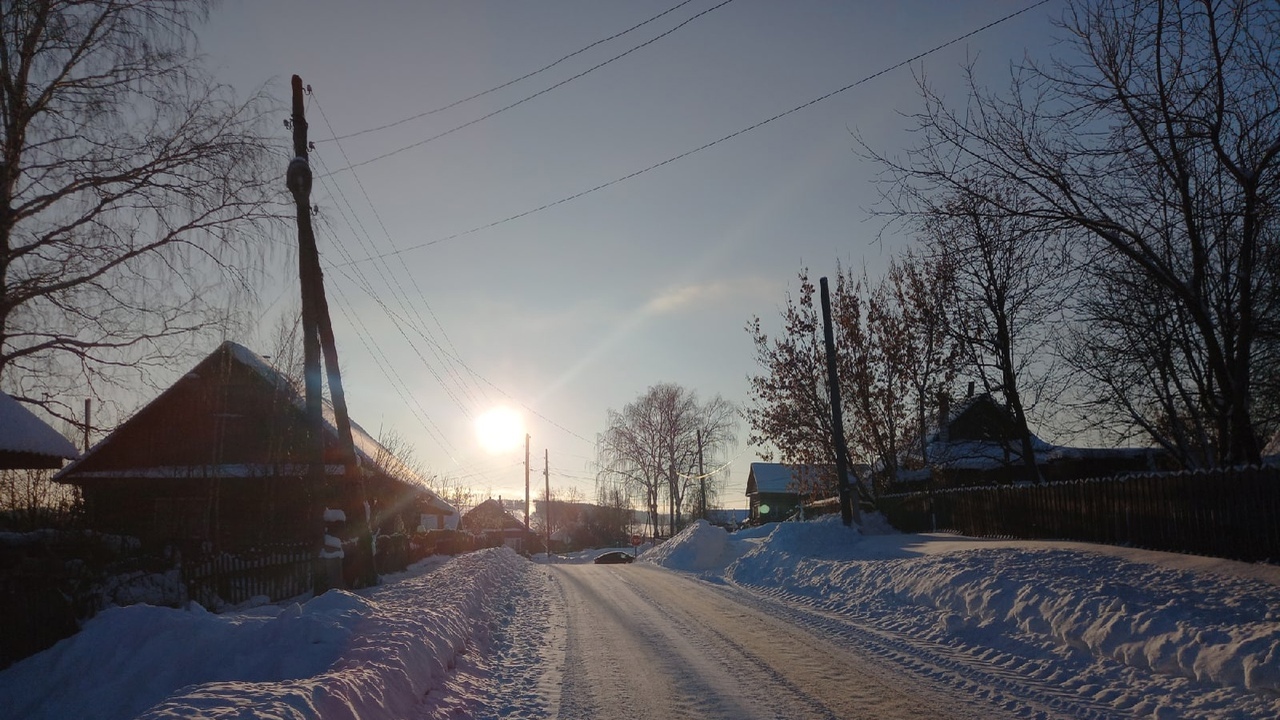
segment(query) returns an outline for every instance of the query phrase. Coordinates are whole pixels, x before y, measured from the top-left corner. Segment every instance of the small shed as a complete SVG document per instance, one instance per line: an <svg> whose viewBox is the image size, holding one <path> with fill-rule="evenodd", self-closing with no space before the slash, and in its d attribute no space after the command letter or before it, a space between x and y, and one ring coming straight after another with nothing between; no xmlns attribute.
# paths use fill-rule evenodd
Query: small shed
<svg viewBox="0 0 1280 720"><path fill-rule="evenodd" d="M0 392L0 469L56 469L62 467L65 461L78 458L79 454L71 442L8 394Z"/></svg>

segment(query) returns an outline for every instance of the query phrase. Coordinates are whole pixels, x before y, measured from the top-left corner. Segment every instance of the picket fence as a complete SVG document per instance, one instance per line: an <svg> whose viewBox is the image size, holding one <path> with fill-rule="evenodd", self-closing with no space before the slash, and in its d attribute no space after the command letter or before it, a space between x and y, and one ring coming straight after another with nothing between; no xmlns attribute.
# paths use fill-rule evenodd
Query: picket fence
<svg viewBox="0 0 1280 720"><path fill-rule="evenodd" d="M315 549L305 545L284 545L233 554L223 553L207 557L194 562L183 562L182 577L191 599L208 606L216 603L239 604L255 597L264 596L275 602L311 591L314 586Z"/></svg>
<svg viewBox="0 0 1280 720"><path fill-rule="evenodd" d="M895 528L908 532L951 531L971 536L1079 540L1220 557L1255 562L1280 562L1280 467L1251 467L1175 473L1141 474L1037 484L1019 484L926 491L880 496L878 505Z"/></svg>

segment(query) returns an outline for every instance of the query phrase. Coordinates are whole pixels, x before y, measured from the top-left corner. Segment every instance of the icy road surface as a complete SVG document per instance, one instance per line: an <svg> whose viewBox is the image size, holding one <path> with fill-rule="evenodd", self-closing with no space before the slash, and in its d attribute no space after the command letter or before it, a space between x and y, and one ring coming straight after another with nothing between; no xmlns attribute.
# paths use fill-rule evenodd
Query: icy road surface
<svg viewBox="0 0 1280 720"><path fill-rule="evenodd" d="M627 566L570 565L553 567L553 581L563 595L567 615L566 652L558 717L563 719L710 718L877 718L887 720L915 718L1070 717L1105 717L1100 708L1070 704L1051 687L1037 687L1012 673L998 677L988 664L964 661L939 648L905 647L901 640L855 625L846 619L779 603L741 589L715 585L643 564Z"/></svg>

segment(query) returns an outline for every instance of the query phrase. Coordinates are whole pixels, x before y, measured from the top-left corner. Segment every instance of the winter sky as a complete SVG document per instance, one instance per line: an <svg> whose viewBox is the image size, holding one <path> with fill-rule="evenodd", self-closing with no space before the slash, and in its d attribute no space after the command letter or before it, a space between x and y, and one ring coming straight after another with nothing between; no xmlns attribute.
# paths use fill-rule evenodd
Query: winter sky
<svg viewBox="0 0 1280 720"><path fill-rule="evenodd" d="M814 0L634 0L446 1L228 0L199 31L201 48L221 78L244 93L266 82L285 119L290 75L297 73L314 90L308 102L322 261L352 418L376 436L392 428L412 444L427 469L455 477L484 495L523 496L523 445L491 454L475 438L474 420L497 405L517 409L532 437L535 495L547 450L553 486L593 495L594 440L606 417L658 382L668 382L744 404L755 362L745 324L758 314L771 329L800 268L833 275L837 262L877 275L906 241L899 231L880 236L875 165L857 155L855 135L890 154L910 145L908 114L920 108L915 77L925 76L955 102L963 102L960 66L973 59L986 80L1003 86L1011 63L1048 52L1062 3ZM268 261L280 278L265 294L260 335L239 340L268 355L276 315L296 311L296 259L287 236L276 241ZM757 457L744 424L730 463L723 504L742 508L748 464ZM521 77L669 10L665 15L511 85L438 112L425 114ZM905 66L868 78L1025 8L1031 9ZM829 95L825 99L662 166L656 165ZM280 123L281 197L291 135Z"/></svg>

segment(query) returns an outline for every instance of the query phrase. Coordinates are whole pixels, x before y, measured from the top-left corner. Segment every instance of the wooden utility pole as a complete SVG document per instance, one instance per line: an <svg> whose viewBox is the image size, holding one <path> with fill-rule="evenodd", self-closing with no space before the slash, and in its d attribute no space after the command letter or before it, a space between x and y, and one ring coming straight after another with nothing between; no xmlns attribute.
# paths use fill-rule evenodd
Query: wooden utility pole
<svg viewBox="0 0 1280 720"><path fill-rule="evenodd" d="M857 506L856 489L849 483L848 476L846 443L843 428L841 399L829 295L828 282L826 277L821 277L820 284L826 355L832 412L832 439L835 451L835 461L838 478L839 499L843 524L851 527L855 517L860 514Z"/></svg>
<svg viewBox="0 0 1280 720"><path fill-rule="evenodd" d="M86 454L90 448L91 412L92 398L86 398L84 402L83 450Z"/></svg>
<svg viewBox="0 0 1280 720"><path fill-rule="evenodd" d="M546 505L544 515L547 555L548 563L551 563L551 498L549 480L549 450L544 449L544 476L546 499Z"/></svg>
<svg viewBox="0 0 1280 720"><path fill-rule="evenodd" d="M700 492L702 515L702 520L708 520L708 516L706 486L706 478L704 470L703 445L701 433L701 429L697 428L696 433L698 456L698 473L700 481Z"/></svg>
<svg viewBox="0 0 1280 720"><path fill-rule="evenodd" d="M354 584L358 587L376 584L371 532L365 515L363 486L360 480L333 332L311 218L310 194L312 185L312 175L308 160L309 146L302 79L295 74L292 78L292 123L294 155L288 166L287 185L295 200L297 215L299 250L299 271L302 299L302 320L304 340L304 366L307 418L312 438L310 475L314 487L322 488L326 485L321 364L321 355L328 378L338 440L338 455L344 470L339 497L347 518L347 529L357 538L357 551L352 559Z"/></svg>
<svg viewBox="0 0 1280 720"><path fill-rule="evenodd" d="M524 471L525 472L525 497L524 518L527 531L530 527L530 444L531 436L526 434Z"/></svg>
<svg viewBox="0 0 1280 720"><path fill-rule="evenodd" d="M315 487L322 487L324 479L322 384L320 370L320 347L313 286L314 278L308 258L317 254L311 219L310 197L312 178L308 160L308 126L305 116L302 82L298 75L292 77L292 123L294 155L288 166L287 185L295 200L298 232L304 359L305 402L306 416L310 432L312 462L310 472Z"/></svg>

